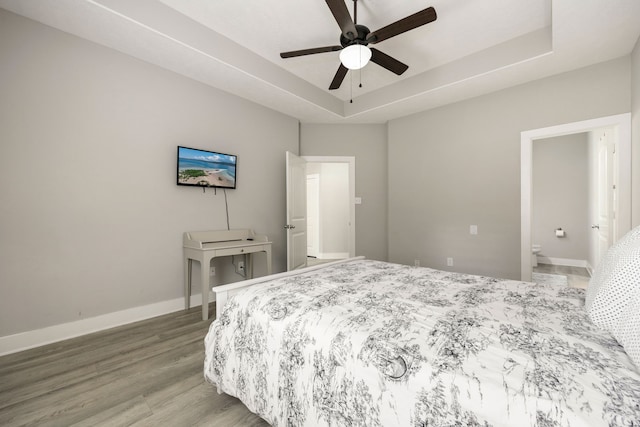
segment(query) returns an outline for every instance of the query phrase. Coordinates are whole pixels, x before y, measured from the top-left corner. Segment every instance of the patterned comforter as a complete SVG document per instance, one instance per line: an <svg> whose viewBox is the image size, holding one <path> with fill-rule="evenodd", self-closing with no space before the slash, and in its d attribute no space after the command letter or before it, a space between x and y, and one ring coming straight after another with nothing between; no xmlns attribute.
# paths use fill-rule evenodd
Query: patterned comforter
<svg viewBox="0 0 640 427"><path fill-rule="evenodd" d="M366 260L355 260L258 284L231 298L205 338L205 378L226 393L241 399L248 408L275 426L575 426L640 426L640 373L612 336L593 325L584 310L584 290L558 286L546 286Z"/></svg>

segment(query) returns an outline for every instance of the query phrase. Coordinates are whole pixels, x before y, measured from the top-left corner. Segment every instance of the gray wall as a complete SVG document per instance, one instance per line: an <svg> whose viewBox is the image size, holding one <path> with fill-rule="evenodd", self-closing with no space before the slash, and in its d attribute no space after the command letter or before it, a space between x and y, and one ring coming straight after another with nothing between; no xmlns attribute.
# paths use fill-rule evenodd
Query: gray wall
<svg viewBox="0 0 640 427"><path fill-rule="evenodd" d="M228 192L232 228L251 227L274 241L274 271L285 270L284 197L284 150L306 155L356 156L356 193L364 202L356 207L356 253L370 258L409 263L418 258L425 265L446 269L445 257L455 257L452 270L519 278L520 131L633 111L633 225L640 225L640 45L630 56L381 124L369 125L302 124L299 137L296 120L105 48L0 10L1 99L0 103L0 336L182 297L182 231L226 228L224 196L175 186L175 146L181 144L239 154L238 190ZM469 236L469 224L479 225L479 235Z"/></svg>
<svg viewBox="0 0 640 427"><path fill-rule="evenodd" d="M541 245L542 250L540 256L584 261L588 259L590 230L589 225L589 178L588 133L581 133L565 136L534 141L532 147L532 162L533 166L532 183L532 243ZM559 238L554 235L557 228L562 228L565 232L565 237Z"/></svg>
<svg viewBox="0 0 640 427"><path fill-rule="evenodd" d="M183 297L182 232L190 230L227 228L223 193L175 186L176 145L183 145L238 154L238 189L227 192L231 228L251 228L273 239L274 272L285 270L285 178L284 151L298 151L298 124L297 120L92 43L0 10L0 82L0 219L0 336L31 330L157 302ZM257 274L262 270L257 260Z"/></svg>
<svg viewBox="0 0 640 427"><path fill-rule="evenodd" d="M306 156L354 156L356 160L356 196L362 197L362 205L356 205L356 255L363 255L370 259L387 260L387 141L386 124L365 125L301 124L300 153Z"/></svg>
<svg viewBox="0 0 640 427"><path fill-rule="evenodd" d="M631 109L630 82L630 57L619 59L544 79L392 121L388 124L389 224L389 261L411 264L418 258L424 266L509 278L520 278L520 135L522 131L627 112ZM469 235L470 224L478 225L478 235ZM446 257L454 257L454 267L446 267Z"/></svg>

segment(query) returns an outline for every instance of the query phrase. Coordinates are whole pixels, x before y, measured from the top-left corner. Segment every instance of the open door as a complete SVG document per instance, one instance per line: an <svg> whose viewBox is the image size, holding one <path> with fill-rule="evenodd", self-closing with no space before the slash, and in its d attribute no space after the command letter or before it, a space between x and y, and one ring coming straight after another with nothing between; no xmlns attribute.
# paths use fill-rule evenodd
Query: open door
<svg viewBox="0 0 640 427"><path fill-rule="evenodd" d="M598 181L597 198L597 222L591 226L597 231L596 241L597 239L594 268L598 264L602 257L614 241L612 237L614 213L614 197L613 172L612 174L613 164L614 144L608 135L611 131L606 131L600 138L597 145L597 170L596 172Z"/></svg>
<svg viewBox="0 0 640 427"><path fill-rule="evenodd" d="M300 157L290 152L286 152L286 223L285 228L287 231L287 270L290 271L307 266L307 211L306 188L307 184L306 171L306 161Z"/></svg>

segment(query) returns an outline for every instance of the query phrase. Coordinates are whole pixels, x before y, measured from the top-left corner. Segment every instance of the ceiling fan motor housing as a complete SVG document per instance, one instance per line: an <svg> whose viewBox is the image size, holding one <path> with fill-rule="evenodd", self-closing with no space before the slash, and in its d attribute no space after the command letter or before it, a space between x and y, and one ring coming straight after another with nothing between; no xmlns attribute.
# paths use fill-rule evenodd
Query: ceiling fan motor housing
<svg viewBox="0 0 640 427"><path fill-rule="evenodd" d="M365 39L370 32L369 28L363 25L356 24L355 26L358 33L356 37L352 40L346 37L342 33L340 36L340 42L343 48L355 44L363 45L365 46L370 43Z"/></svg>

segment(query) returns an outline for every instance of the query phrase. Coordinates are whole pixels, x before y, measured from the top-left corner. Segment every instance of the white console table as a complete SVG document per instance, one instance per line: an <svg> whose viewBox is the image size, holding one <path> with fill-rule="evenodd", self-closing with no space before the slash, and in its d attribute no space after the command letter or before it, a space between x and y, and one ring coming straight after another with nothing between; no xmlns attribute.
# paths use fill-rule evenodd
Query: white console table
<svg viewBox="0 0 640 427"><path fill-rule="evenodd" d="M245 273L248 280L253 277L253 263L252 254L258 252L266 252L267 275L272 273L271 256L271 242L263 235L258 235L248 229L240 230L221 230L185 232L183 236L184 270L185 294L185 309L190 309L192 266L192 260L199 261L201 271L200 276L202 299L202 320L208 319L209 272L211 260L217 257L239 255L247 255L247 260Z"/></svg>

